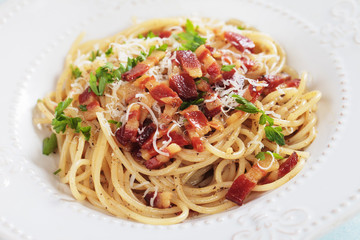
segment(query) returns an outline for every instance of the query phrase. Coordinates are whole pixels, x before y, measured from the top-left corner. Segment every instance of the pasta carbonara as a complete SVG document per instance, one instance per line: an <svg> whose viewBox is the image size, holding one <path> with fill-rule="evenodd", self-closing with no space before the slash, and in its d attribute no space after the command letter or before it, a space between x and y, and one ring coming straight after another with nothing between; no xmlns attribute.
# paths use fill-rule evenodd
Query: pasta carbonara
<svg viewBox="0 0 360 240"><path fill-rule="evenodd" d="M321 96L320 91L306 91L307 73L300 75L286 64L285 52L272 38L236 20L225 22L209 19L198 19L172 18L151 20L134 26L112 37L81 43L83 34L75 41L66 58L65 67L53 92L36 103L42 117L34 117L34 123L48 126L54 134L43 141L43 154L59 151L59 168L54 174L58 175L61 181L68 184L74 197L78 200L86 200L116 216L150 224L175 224L197 214L214 214L242 204L252 191L266 191L279 187L297 174L302 168L310 153L303 150L316 138L316 105Z"/></svg>

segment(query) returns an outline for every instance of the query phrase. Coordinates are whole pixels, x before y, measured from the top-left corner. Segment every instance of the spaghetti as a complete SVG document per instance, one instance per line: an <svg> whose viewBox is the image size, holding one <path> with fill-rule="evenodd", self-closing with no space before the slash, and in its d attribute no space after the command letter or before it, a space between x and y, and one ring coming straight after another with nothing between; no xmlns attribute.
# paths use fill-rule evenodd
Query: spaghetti
<svg viewBox="0 0 360 240"><path fill-rule="evenodd" d="M49 125L57 138L43 142L46 149L51 141L55 147L43 151L49 154L57 145L60 155L58 175L63 183L68 183L74 197L78 200L86 200L98 208L104 209L116 216L150 224L176 224L198 213L213 214L242 204L251 191L267 191L279 187L297 174L302 168L309 154L303 150L316 138L316 104L321 96L319 91L306 91L307 73L300 75L287 65L284 50L267 35L248 27L235 19L225 23L217 20L172 18L146 21L109 38L81 43L82 35L73 44L66 59L65 68L58 81L55 91L37 103L37 108L42 114L40 118L34 118L34 123Z"/></svg>

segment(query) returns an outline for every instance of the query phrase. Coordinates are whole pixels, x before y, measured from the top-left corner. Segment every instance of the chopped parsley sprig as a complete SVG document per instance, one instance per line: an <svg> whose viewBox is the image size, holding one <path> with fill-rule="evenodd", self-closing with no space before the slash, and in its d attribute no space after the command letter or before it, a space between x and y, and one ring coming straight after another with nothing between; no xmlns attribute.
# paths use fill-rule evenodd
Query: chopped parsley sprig
<svg viewBox="0 0 360 240"><path fill-rule="evenodd" d="M186 109L187 108L191 105L199 105L204 102L204 98L202 97L206 94L205 92L201 92L197 95L199 96L194 100L190 101L185 101L180 105L179 109L182 110Z"/></svg>
<svg viewBox="0 0 360 240"><path fill-rule="evenodd" d="M181 40L182 40L182 48L181 46L180 50L190 50L194 52L199 46L205 44L206 40L206 38L201 37L196 31L194 26L192 22L188 19L186 21L185 28L185 32L182 32L176 35L177 38Z"/></svg>
<svg viewBox="0 0 360 240"><path fill-rule="evenodd" d="M52 121L52 125L56 133L65 132L67 127L74 129L76 133L77 133L81 132L84 136L87 141L90 139L91 126L87 126L85 127L81 126L81 118L78 117L74 118L69 117L64 114L64 110L70 105L73 99L69 98L64 101L59 103L57 107L55 109L55 116L53 120Z"/></svg>
<svg viewBox="0 0 360 240"><path fill-rule="evenodd" d="M223 65L221 68L222 71L227 72L231 71L235 66L236 65Z"/></svg>
<svg viewBox="0 0 360 240"><path fill-rule="evenodd" d="M48 155L56 150L58 146L57 143L57 139L55 134L54 133L49 137L44 139L43 142L43 148L42 152L44 155Z"/></svg>
<svg viewBox="0 0 360 240"><path fill-rule="evenodd" d="M243 97L235 94L231 96L234 97L236 102L238 102L240 105L234 109L243 111L249 113L262 113L261 118L260 116L259 124L264 125L267 123L270 124L264 127L266 137L268 140L276 142L277 144L282 146L285 145L285 141L284 136L282 133L282 128L279 126L275 127L273 126L274 122L274 119L267 115L264 111L259 109L252 103Z"/></svg>
<svg viewBox="0 0 360 240"><path fill-rule="evenodd" d="M264 160L265 158L265 154L267 154L274 157L275 159L280 160L285 158L280 155L274 152L270 152L268 151L266 152L259 152L255 157L260 160Z"/></svg>

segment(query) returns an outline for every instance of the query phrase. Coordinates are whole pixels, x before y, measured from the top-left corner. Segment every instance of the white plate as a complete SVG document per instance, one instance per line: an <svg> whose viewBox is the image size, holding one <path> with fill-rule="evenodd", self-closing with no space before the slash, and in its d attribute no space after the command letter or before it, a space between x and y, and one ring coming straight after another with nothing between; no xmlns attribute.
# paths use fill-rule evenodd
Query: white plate
<svg viewBox="0 0 360 240"><path fill-rule="evenodd" d="M6 239L131 239L260 239L312 239L318 236L360 209L360 191L358 137L360 133L358 121L360 114L352 95L360 86L358 73L360 50L360 2L353 0L324 1L302 0L296 1L274 0L270 1L248 0L197 1L193 0L169 1L165 0L103 1L77 1L13 0L0 4L0 64L1 102L0 193L0 235ZM299 71L306 70L314 77L307 87L311 89L319 89L323 94L318 110L318 137L308 150L311 156L302 172L282 187L259 197L238 208L222 213L190 220L174 226L151 226L120 219L98 211L86 204L73 201L65 185L60 184L52 172L57 169L57 160L41 155L41 144L44 134L32 125L32 116L36 100L54 88L56 80L62 69L66 53L74 39L82 31L87 31L87 40L110 35L130 25L132 16L141 19L171 16L190 16L195 15L222 19L237 18L268 33L287 50L289 64Z"/></svg>

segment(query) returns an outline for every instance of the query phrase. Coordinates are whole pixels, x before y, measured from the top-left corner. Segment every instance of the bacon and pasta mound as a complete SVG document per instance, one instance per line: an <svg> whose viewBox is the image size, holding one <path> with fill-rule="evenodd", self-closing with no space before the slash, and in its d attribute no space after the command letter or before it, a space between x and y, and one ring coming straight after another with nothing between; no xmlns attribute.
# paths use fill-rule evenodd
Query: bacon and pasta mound
<svg viewBox="0 0 360 240"><path fill-rule="evenodd" d="M106 210L116 216L151 224L176 224L194 215L217 213L244 203L251 191L267 191L278 187L288 181L300 171L309 155L304 149L316 138L316 105L321 96L320 91L306 91L307 73L300 75L286 64L285 52L271 37L253 29L236 20L225 22L208 19L192 19L177 18L146 21L109 38L81 43L82 35L75 41L66 59L65 68L53 92L36 104L42 115L34 118L34 123L48 126L54 134L43 141L43 153L47 155L59 149L59 169L53 173L58 175L63 183L68 183L74 197L78 200L86 200L97 207Z"/></svg>

